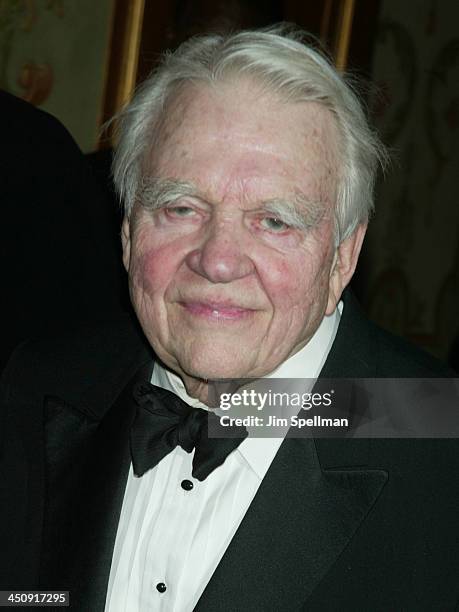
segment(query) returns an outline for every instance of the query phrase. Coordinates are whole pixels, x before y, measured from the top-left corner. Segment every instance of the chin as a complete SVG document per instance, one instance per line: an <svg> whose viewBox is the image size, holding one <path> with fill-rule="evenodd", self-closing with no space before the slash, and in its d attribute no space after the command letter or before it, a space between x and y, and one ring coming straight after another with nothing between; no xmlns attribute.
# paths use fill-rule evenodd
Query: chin
<svg viewBox="0 0 459 612"><path fill-rule="evenodd" d="M211 359L205 359L199 358L187 360L180 363L181 369L188 375L194 378L205 380L226 379L250 377L250 366L241 363L240 359L229 359L226 354L223 358L216 356Z"/></svg>
<svg viewBox="0 0 459 612"><path fill-rule="evenodd" d="M242 370L231 365L226 366L217 365L213 364L208 366L193 367L185 370L187 374L195 378L196 378L208 381L208 380L229 379L250 377L246 370Z"/></svg>

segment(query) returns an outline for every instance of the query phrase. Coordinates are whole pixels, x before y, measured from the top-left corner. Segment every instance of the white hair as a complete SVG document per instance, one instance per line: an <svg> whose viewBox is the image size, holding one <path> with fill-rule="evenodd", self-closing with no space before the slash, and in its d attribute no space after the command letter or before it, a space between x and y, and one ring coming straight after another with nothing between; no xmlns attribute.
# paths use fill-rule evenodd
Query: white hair
<svg viewBox="0 0 459 612"><path fill-rule="evenodd" d="M374 208L373 193L378 164L384 166L387 160L386 150L369 125L358 97L344 75L339 74L325 54L302 42L307 34L297 29L282 25L260 30L249 30L223 35L205 35L194 37L184 43L174 52L165 54L157 68L139 88L129 105L116 117L118 143L113 164L113 172L116 189L125 209L125 214L129 216L143 183L144 161L151 150L155 135L166 112L168 100L188 84L212 84L239 77L250 77L269 91L280 96L286 103L315 102L324 106L334 115L340 136L338 146L337 199L335 209L335 236L337 244L351 234L360 223L367 221Z"/></svg>

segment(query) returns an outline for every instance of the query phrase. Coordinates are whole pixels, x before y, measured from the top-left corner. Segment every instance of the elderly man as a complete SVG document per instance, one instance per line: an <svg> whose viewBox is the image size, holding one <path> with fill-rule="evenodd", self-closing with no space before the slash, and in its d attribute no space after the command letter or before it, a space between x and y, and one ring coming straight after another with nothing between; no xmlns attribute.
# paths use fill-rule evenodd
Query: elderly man
<svg viewBox="0 0 459 612"><path fill-rule="evenodd" d="M368 323L350 294L341 295L354 273L371 207L376 164L384 158L383 149L367 124L356 96L326 59L291 34L278 30L194 38L166 57L121 115L114 176L125 210L122 239L132 301L142 331L130 320L108 322L104 329L79 331L53 341L32 342L16 351L3 380L5 431L3 472L8 494L18 511L3 537L9 554L2 588L67 589L74 610L142 611L452 610L459 599L457 541L457 449L452 441L270 439L236 438L212 440L204 433L209 381L222 378L425 377L447 375L439 364Z"/></svg>

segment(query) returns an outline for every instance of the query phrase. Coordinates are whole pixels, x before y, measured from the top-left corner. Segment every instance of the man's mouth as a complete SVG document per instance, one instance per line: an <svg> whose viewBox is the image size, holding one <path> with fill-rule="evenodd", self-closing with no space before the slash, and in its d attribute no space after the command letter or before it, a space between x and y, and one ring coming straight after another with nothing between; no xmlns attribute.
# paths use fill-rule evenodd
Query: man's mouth
<svg viewBox="0 0 459 612"><path fill-rule="evenodd" d="M180 304L186 311L192 315L215 321L238 321L246 318L253 314L254 310L249 308L245 308L228 302L221 302L181 301Z"/></svg>

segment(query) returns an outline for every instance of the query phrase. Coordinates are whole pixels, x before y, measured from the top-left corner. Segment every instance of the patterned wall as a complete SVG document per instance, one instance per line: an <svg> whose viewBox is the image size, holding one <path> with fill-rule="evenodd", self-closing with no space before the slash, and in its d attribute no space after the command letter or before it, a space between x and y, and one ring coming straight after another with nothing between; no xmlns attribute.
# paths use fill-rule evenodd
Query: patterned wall
<svg viewBox="0 0 459 612"><path fill-rule="evenodd" d="M377 212L371 224L365 248L366 269L372 271L365 285L365 300L370 316L380 324L416 342L435 354L446 359L454 337L459 333L459 204L458 200L459 144L459 4L454 0L430 0L415 3L396 0L383 0L374 54L373 77L379 91L371 96L370 106L383 139L392 149L393 167L385 181L378 188Z"/></svg>
<svg viewBox="0 0 459 612"><path fill-rule="evenodd" d="M111 24L114 0L0 0L0 87L35 104L59 118L69 130L84 151L93 150L96 146L102 110L106 68L109 50Z"/></svg>

